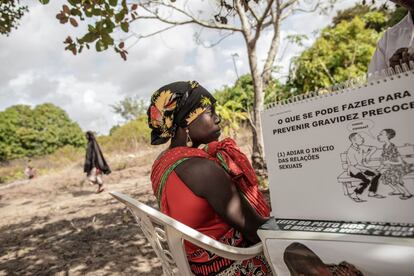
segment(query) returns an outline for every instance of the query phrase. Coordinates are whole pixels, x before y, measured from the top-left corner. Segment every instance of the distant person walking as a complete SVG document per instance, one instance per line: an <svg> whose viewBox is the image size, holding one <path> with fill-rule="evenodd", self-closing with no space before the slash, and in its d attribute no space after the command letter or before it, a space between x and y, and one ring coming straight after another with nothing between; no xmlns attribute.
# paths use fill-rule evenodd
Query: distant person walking
<svg viewBox="0 0 414 276"><path fill-rule="evenodd" d="M104 191L103 183L102 174L110 174L111 171L92 132L87 130L86 137L88 141L86 152L84 167L84 171L87 175L87 179L91 185L98 185L97 193L100 193Z"/></svg>

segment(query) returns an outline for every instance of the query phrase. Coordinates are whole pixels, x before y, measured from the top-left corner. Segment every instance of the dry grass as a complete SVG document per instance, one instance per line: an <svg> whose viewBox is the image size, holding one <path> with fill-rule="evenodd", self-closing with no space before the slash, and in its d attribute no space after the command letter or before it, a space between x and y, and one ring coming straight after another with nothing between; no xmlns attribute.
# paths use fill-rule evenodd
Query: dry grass
<svg viewBox="0 0 414 276"><path fill-rule="evenodd" d="M122 171L132 167L143 166L150 160L154 160L156 156L151 159L147 157L141 158L150 152L160 152L167 146L152 146L142 143L129 143L128 140L121 140L111 143L111 138L107 136L99 138L102 150L113 172ZM47 156L32 158L29 163L36 169L37 177L60 174L65 174L69 169L69 175L75 175L79 175L83 170L84 155L85 151L81 148L75 148L71 146L66 146ZM29 158L14 160L7 163L0 164L0 185L21 180L25 180L24 170L28 163ZM245 128L241 128L237 135L236 139L243 152L245 152L249 158L252 152L251 141L251 134L249 130ZM67 177L71 180L71 176Z"/></svg>

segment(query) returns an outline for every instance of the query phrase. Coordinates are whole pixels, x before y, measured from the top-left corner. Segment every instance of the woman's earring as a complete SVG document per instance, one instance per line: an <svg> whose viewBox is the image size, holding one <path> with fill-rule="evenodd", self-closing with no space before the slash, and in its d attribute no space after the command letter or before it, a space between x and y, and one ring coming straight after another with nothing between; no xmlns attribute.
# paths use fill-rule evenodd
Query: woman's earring
<svg viewBox="0 0 414 276"><path fill-rule="evenodd" d="M193 145L193 143L189 134L189 130L187 128L186 130L187 136L186 143L187 147L192 147Z"/></svg>

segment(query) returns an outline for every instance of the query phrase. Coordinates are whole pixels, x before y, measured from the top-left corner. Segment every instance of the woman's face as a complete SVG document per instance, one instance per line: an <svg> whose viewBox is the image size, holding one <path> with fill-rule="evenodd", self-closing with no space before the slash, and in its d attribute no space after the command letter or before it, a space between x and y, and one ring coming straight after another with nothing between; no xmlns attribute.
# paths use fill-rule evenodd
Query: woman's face
<svg viewBox="0 0 414 276"><path fill-rule="evenodd" d="M382 130L378 135L377 137L378 141L383 142L385 142L389 140L386 131Z"/></svg>
<svg viewBox="0 0 414 276"><path fill-rule="evenodd" d="M189 130L189 134L193 142L197 144L205 144L209 143L213 141L217 141L221 134L221 129L219 125L220 119L218 115L216 114L214 106L210 106L195 120L192 122L188 128Z"/></svg>

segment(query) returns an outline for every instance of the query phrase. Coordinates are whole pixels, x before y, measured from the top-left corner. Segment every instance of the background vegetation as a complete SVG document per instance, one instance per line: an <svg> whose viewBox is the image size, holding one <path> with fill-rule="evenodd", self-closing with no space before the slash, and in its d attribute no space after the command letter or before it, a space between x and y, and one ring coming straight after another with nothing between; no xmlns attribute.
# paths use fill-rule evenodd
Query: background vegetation
<svg viewBox="0 0 414 276"><path fill-rule="evenodd" d="M287 84L287 89L293 94L298 94L310 91L314 91L320 88L328 87L365 74L372 56L375 50L377 42L385 29L401 20L407 13L406 9L400 8L393 10L389 10L388 6L384 5L379 7L358 4L355 6L340 12L333 19L332 24L321 31L321 33L311 47L307 49L300 55L293 60L291 70Z"/></svg>
<svg viewBox="0 0 414 276"><path fill-rule="evenodd" d="M381 7L358 4L353 7L339 12L333 19L331 24L322 30L313 44L293 60L287 81L283 83L276 79L270 79L265 88L265 104L329 86L366 73L368 65L378 40L385 29L400 21L408 13L404 8L390 9L386 6ZM23 169L30 161L40 174L59 169L72 164L78 166L82 165L86 141L83 133L78 124L70 119L64 110L50 103L46 103L33 108L25 105L14 105L0 112L0 183L2 183L24 178ZM121 115L124 120L122 124L114 126L108 135L98 136L98 140L105 154L117 154L137 152L148 147L150 130L147 126L146 108L148 103L144 100L137 97L128 97L113 106L113 112ZM253 108L254 90L251 74L242 75L232 86L226 86L213 92L218 102L217 110L222 118L222 123L225 134L234 137L240 132L240 128L247 128L251 125L251 112Z"/></svg>
<svg viewBox="0 0 414 276"><path fill-rule="evenodd" d="M18 105L12 106L0 113L0 161L5 161L17 158L39 156L52 153L58 149L68 145L75 147L81 147L85 145L86 140L82 131L78 124L70 119L64 110L50 103L46 103L32 108L26 105Z"/></svg>

